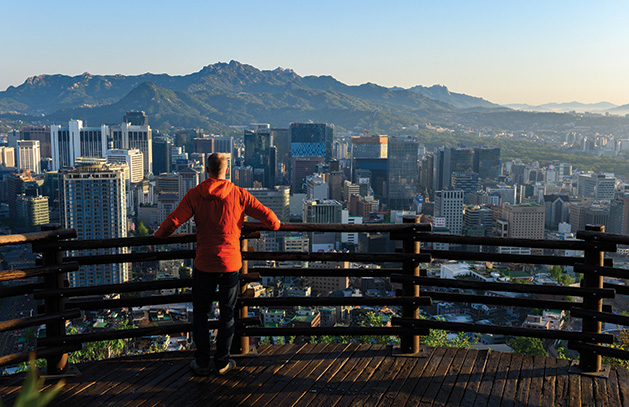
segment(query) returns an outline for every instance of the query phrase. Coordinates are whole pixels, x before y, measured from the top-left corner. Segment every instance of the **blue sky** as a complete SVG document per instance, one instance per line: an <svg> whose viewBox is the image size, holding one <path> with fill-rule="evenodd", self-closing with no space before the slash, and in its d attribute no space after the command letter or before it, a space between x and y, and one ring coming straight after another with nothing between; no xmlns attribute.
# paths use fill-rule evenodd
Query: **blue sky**
<svg viewBox="0 0 629 407"><path fill-rule="evenodd" d="M236 60L262 69L291 68L301 75L330 75L347 84L375 83L385 86L445 85L452 91L483 97L497 103L598 102L629 103L629 2L537 1L516 2L492 1L270 1L117 1L31 1L3 0L0 5L0 50L0 90L21 84L27 77L42 74L137 74L148 72L181 75L194 72L209 64Z"/></svg>

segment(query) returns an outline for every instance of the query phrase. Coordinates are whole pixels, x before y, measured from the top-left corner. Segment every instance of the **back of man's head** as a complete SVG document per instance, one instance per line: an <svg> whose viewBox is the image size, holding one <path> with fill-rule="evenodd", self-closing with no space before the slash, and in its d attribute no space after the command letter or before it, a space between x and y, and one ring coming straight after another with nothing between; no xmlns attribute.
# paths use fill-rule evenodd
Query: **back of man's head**
<svg viewBox="0 0 629 407"><path fill-rule="evenodd" d="M228 163L226 155L221 153L213 153L208 156L207 161L207 170L210 175L218 176L223 175L227 172Z"/></svg>

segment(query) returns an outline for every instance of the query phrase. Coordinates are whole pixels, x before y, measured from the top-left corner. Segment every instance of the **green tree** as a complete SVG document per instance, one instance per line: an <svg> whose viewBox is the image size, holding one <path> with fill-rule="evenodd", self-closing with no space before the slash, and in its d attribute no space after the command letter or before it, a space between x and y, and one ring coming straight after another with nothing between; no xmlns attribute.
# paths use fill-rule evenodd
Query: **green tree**
<svg viewBox="0 0 629 407"><path fill-rule="evenodd" d="M520 337L515 337L510 340L508 344L516 353L530 355L538 355L548 357L548 353L543 347L542 342L540 338Z"/></svg>
<svg viewBox="0 0 629 407"><path fill-rule="evenodd" d="M136 229L136 234L139 236L147 236L149 233L148 229L141 220L139 222Z"/></svg>

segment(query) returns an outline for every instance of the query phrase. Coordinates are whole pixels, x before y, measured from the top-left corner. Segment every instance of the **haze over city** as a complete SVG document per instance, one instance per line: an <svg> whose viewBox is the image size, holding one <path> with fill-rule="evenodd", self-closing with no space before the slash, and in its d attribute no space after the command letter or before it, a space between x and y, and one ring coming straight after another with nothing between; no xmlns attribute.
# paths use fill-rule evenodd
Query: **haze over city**
<svg viewBox="0 0 629 407"><path fill-rule="evenodd" d="M576 101L587 103L606 101L619 105L628 103L629 82L626 78L629 56L626 40L629 29L623 20L629 6L622 2L531 2L512 4L501 2L402 2L387 3L362 1L301 3L283 1L262 3L249 1L228 4L216 2L188 2L181 4L141 1L132 3L117 1L102 3L33 1L29 2L3 2L0 12L4 17L0 32L3 38L3 61L0 65L0 90L22 84L27 77L45 74L77 75L82 73L135 75L147 72L186 75L218 61L238 60L265 70L281 67L295 70L300 75L330 75L343 82L352 85L370 82L389 87L446 85L451 91L481 97L499 104L518 103L535 104Z"/></svg>

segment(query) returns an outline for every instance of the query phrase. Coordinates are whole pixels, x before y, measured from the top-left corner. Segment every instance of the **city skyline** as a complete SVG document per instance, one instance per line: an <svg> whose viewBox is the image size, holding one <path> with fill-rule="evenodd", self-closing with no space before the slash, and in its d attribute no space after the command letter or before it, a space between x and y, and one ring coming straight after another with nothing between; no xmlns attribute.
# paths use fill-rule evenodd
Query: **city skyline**
<svg viewBox="0 0 629 407"><path fill-rule="evenodd" d="M520 4L451 2L443 3L402 1L387 5L374 2L318 2L316 6L282 1L269 4L242 2L235 4L187 2L185 7L150 2L86 4L73 1L52 4L35 0L29 3L0 5L0 13L7 17L0 30L4 37L13 39L3 44L5 58L0 69L0 90L22 84L28 77L45 74L77 75L82 73L135 75L148 72L185 75L217 62L235 60L266 70L281 67L294 70L298 75L330 75L347 84L354 85L370 82L389 87L403 87L445 85L453 92L477 96L499 104L519 103L536 104L577 101L585 104L606 101L619 105L629 104L629 83L624 72L629 64L629 54L623 40L629 29L622 20L629 6L619 2L530 2Z"/></svg>

